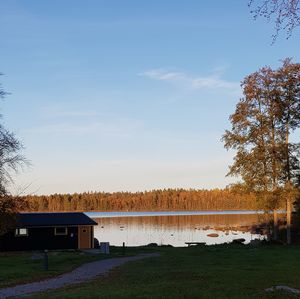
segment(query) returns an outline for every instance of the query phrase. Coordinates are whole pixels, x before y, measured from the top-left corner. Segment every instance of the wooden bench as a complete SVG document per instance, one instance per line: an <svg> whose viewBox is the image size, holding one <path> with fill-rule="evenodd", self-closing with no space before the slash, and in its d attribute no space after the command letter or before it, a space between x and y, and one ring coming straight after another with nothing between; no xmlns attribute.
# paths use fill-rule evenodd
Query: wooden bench
<svg viewBox="0 0 300 299"><path fill-rule="evenodd" d="M189 248L191 245L206 245L206 242L186 242L184 243L188 245Z"/></svg>

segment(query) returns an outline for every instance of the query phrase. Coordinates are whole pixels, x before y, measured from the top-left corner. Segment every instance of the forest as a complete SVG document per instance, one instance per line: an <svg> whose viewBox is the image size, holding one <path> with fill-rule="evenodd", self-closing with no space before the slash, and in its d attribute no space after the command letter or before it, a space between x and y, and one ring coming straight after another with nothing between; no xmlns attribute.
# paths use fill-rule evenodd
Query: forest
<svg viewBox="0 0 300 299"><path fill-rule="evenodd" d="M159 211L182 210L254 210L262 207L254 194L250 193L242 193L227 189L199 190L169 189L140 192L116 192L112 193L100 192L91 192L68 194L36 195L31 195L20 197L19 200L26 202L26 211L45 211L49 212L58 211Z"/></svg>

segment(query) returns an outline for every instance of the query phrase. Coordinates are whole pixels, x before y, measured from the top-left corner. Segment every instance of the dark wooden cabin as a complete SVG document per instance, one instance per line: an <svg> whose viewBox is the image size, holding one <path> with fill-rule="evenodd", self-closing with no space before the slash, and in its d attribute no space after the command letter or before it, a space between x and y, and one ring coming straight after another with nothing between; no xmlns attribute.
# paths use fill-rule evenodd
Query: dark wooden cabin
<svg viewBox="0 0 300 299"><path fill-rule="evenodd" d="M46 250L61 249L89 249L94 247L94 225L98 224L83 213L73 212L63 213L21 213L18 215L16 227L11 231L0 237L0 251L31 250Z"/></svg>

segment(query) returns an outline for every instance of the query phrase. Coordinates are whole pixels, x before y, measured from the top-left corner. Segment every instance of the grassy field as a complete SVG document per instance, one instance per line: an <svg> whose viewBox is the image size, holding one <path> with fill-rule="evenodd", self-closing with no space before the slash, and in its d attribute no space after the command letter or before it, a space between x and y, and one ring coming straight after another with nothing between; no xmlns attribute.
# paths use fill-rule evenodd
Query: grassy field
<svg viewBox="0 0 300 299"><path fill-rule="evenodd" d="M258 247L254 247L239 245L224 245L218 246L181 248L161 247L143 249L150 252L160 252L161 256L157 258L152 258L126 264L106 275L95 280L81 285L36 295L29 298L142 298L267 298L300 298L283 292L277 292L273 294L267 294L263 289L276 285L285 285L300 289L300 247L294 246L267 245ZM138 252L139 248L133 250Z"/></svg>
<svg viewBox="0 0 300 299"><path fill-rule="evenodd" d="M67 251L63 252L57 251L48 253L49 259L49 270L45 272L43 265L43 259L32 259L32 255L36 256L38 253L12 252L14 253L0 253L0 288L26 282L40 280L47 277L52 277L71 270L83 263L108 257L103 255L97 256L89 254L84 254L74 251Z"/></svg>

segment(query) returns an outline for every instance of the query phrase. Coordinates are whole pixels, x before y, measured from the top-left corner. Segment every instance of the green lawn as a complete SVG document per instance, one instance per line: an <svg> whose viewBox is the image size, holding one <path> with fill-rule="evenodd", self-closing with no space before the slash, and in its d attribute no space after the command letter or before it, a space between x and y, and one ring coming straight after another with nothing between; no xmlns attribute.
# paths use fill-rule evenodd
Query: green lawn
<svg viewBox="0 0 300 299"><path fill-rule="evenodd" d="M49 253L49 270L45 271L43 267L43 260L31 260L32 254L36 255L37 253L16 252L10 253L0 253L0 288L8 286L31 281L40 280L44 278L58 275L64 272L67 272L75 268L81 264L87 262L102 258L106 258L107 256L100 255L97 256L89 254L85 254L75 251L54 251Z"/></svg>
<svg viewBox="0 0 300 299"><path fill-rule="evenodd" d="M109 275L81 285L36 295L29 298L141 298L266 298L300 298L300 296L288 295L286 293L266 294L263 289L276 285L286 285L300 289L300 247L294 246L266 245L256 248L240 245L223 245L219 246L180 248L148 248L143 250L160 252L161 256L157 258L151 258L135 262L128 263L113 271ZM134 249L137 253L140 249Z"/></svg>

